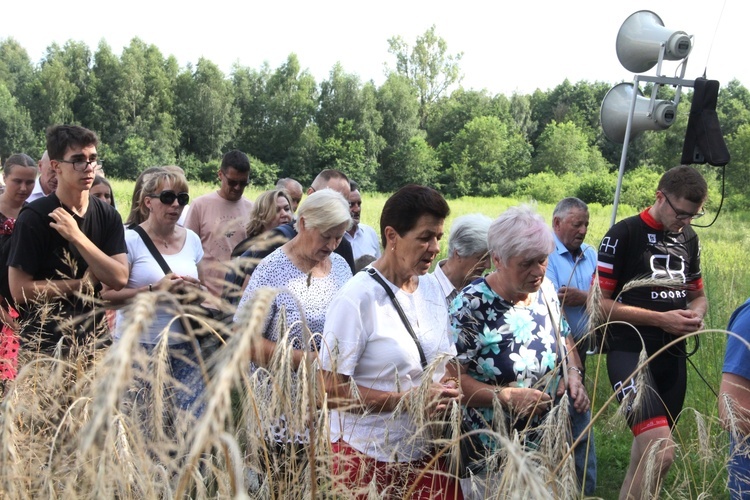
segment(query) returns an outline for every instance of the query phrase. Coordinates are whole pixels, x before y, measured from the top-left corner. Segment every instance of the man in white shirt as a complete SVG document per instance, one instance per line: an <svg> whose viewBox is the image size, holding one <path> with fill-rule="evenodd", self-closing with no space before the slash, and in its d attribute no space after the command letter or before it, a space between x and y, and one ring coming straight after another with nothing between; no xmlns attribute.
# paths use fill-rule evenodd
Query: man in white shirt
<svg viewBox="0 0 750 500"><path fill-rule="evenodd" d="M371 255L376 258L380 257L381 253L379 239L376 231L371 227L360 223L362 200L361 195L358 189L358 184L354 181L350 179L350 192L348 198L350 206L350 212L353 222L351 229L344 234L345 239L350 242L352 249L355 261L363 255Z"/></svg>
<svg viewBox="0 0 750 500"><path fill-rule="evenodd" d="M448 258L438 262L432 274L438 281L449 305L459 292L463 288L491 267L491 260L488 252L487 235L492 220L483 214L469 214L457 218L451 223L448 252Z"/></svg>
<svg viewBox="0 0 750 500"><path fill-rule="evenodd" d="M249 182L250 164L246 154L236 149L224 154L218 174L221 184L217 191L198 197L193 201L184 226L192 230L200 237L204 252L203 261L205 270L204 275L205 284L212 294L220 297L223 290L224 278L229 268L226 264L231 259L231 253L235 246L247 236L245 228L253 203L242 196Z"/></svg>
<svg viewBox="0 0 750 500"><path fill-rule="evenodd" d="M46 150L38 163L40 174L36 181L31 194L27 200L28 203L48 195L55 191L57 187L57 179L54 170L51 168L50 159L47 151Z"/></svg>

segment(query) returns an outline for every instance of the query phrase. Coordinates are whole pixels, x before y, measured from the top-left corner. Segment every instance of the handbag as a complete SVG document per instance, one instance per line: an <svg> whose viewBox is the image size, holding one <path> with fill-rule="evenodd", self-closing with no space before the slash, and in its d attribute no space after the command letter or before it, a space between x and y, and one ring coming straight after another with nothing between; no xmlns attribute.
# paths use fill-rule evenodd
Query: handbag
<svg viewBox="0 0 750 500"><path fill-rule="evenodd" d="M141 238L154 259L161 268L165 276L173 272L146 232L141 226L137 226L133 229ZM198 335L202 333L206 333L206 328L201 322L191 318L181 316L180 321L186 333L193 332ZM199 304L190 303L186 304L180 301L181 304L188 307L190 312L197 316L201 316L211 318L214 316L213 311Z"/></svg>
<svg viewBox="0 0 750 500"><path fill-rule="evenodd" d="M466 478L484 469L487 450L478 433L466 435L472 431L470 421L464 413L461 425L458 447L458 453L447 452L452 465L449 469L459 478ZM415 343L419 353L422 368L426 369L428 365L423 349L406 315L391 288L374 268L370 267L363 270L383 287L399 315L405 327ZM446 438L453 440L449 426L446 431Z"/></svg>

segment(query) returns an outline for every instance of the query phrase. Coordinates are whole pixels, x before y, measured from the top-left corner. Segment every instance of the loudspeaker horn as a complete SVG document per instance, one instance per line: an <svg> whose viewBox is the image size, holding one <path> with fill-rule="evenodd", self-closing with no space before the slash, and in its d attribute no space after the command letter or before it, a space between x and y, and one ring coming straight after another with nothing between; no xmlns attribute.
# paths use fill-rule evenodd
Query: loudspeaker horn
<svg viewBox="0 0 750 500"><path fill-rule="evenodd" d="M623 67L633 73L641 73L649 70L657 64L661 48L661 43L665 44L664 60L681 60L688 56L692 48L692 40L685 32L671 30L665 27L660 17L652 11L643 10L631 14L622 25L618 33L616 44L616 54Z"/></svg>
<svg viewBox="0 0 750 500"><path fill-rule="evenodd" d="M601 105L600 120L605 135L609 140L620 144L624 143L628 117L633 97L634 87L633 83L620 83L608 91ZM631 128L630 140L634 138L643 131L650 130L663 130L668 128L673 124L676 114L676 107L673 102L665 100L655 100L653 113L649 116L650 99L642 96L640 89L638 90Z"/></svg>

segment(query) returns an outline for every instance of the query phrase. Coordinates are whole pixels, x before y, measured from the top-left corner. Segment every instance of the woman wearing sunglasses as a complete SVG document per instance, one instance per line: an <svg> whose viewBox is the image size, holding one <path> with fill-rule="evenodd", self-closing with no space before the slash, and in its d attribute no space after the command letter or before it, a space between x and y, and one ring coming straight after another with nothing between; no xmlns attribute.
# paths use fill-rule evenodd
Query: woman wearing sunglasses
<svg viewBox="0 0 750 500"><path fill-rule="evenodd" d="M102 296L115 304L126 304L135 296L142 293L152 294L156 303L156 313L148 329L142 332L140 343L150 354L160 342L166 341L169 348L169 366L172 378L177 382L171 392L172 403L179 410L190 411L197 417L203 411L199 400L204 388L203 374L200 369L200 353L195 349L180 320L176 320L179 298L191 294L196 297L201 288L201 262L203 251L200 240L194 232L176 224L189 200L187 180L183 174L174 170L162 169L145 176L138 204L143 222L131 229L125 230L130 274L127 286L119 291L107 290ZM114 338L120 339L134 319L126 307L118 311ZM139 388L141 393L148 393L148 383Z"/></svg>

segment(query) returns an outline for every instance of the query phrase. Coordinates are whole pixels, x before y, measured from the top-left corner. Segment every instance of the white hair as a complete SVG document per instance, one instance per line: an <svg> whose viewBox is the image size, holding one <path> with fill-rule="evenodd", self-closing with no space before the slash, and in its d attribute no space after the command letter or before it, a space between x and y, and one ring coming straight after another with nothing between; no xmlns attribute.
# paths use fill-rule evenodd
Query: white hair
<svg viewBox="0 0 750 500"><path fill-rule="evenodd" d="M503 264L507 264L510 259L516 256L523 255L531 258L541 255L549 255L554 249L553 233L542 217L530 205L521 205L519 206L511 207L491 223L488 233L488 247L492 255L500 260Z"/></svg>
<svg viewBox="0 0 750 500"><path fill-rule="evenodd" d="M456 253L462 257L468 257L483 254L488 251L487 238L492 219L482 214L477 213L462 216L454 219L451 225L448 247L448 256L451 257Z"/></svg>
<svg viewBox="0 0 750 500"><path fill-rule="evenodd" d="M297 221L304 218L305 228L310 229L317 229L321 231L326 231L347 222L347 230L351 227L352 221L349 208L349 204L342 194L329 188L321 189L306 197L304 201L299 205L297 212ZM295 227L299 232L299 222L296 222Z"/></svg>

